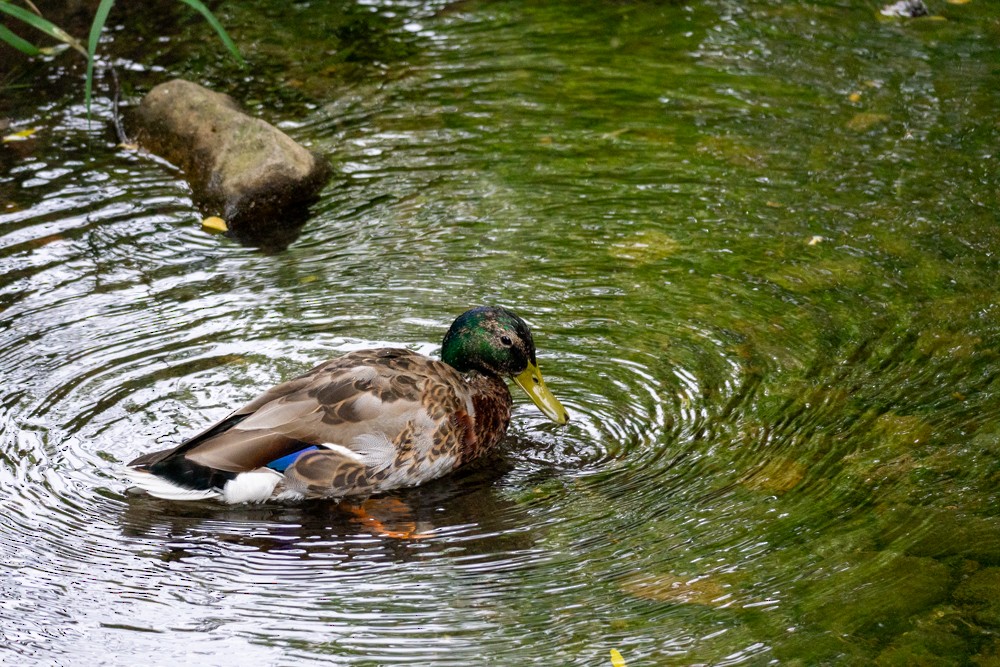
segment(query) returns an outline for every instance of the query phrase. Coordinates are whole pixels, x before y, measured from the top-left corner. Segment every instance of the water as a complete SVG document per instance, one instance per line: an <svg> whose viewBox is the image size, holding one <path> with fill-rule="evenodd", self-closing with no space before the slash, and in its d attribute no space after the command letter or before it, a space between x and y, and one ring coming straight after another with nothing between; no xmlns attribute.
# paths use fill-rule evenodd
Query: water
<svg viewBox="0 0 1000 667"><path fill-rule="evenodd" d="M120 31L105 45L138 89L179 73L227 91L330 159L337 173L293 245L271 254L202 232L185 183L164 164L112 148L103 99L89 125L70 57L37 67L48 83L33 100L10 78L2 108L17 128L39 127L33 140L0 147L0 632L0 660L12 664L238 664L607 665L612 647L635 665L992 664L1000 653L1000 466L1000 333L995 286L998 266L1000 31L996 4L933 5L939 19L887 21L865 4L714 3L372 3L368 6L244 3L219 8L252 66L241 75L193 19L166 40L133 43ZM490 301L518 309L533 325L543 373L574 419L559 429L520 398L505 446L483 464L425 487L371 500L362 509L327 503L227 507L124 497L118 466L140 453L178 442L261 390L344 350L391 343L433 354L451 318L469 306ZM141 16L117 17L142 37Z"/></svg>

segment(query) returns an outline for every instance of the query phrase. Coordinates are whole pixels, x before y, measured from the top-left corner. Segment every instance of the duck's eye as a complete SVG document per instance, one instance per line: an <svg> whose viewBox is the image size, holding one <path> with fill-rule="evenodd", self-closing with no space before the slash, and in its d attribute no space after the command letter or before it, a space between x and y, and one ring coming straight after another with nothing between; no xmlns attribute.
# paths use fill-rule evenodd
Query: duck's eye
<svg viewBox="0 0 1000 667"><path fill-rule="evenodd" d="M510 337L506 335L502 335L500 338L500 342L505 346L509 347L512 346L513 342L511 338Z"/></svg>

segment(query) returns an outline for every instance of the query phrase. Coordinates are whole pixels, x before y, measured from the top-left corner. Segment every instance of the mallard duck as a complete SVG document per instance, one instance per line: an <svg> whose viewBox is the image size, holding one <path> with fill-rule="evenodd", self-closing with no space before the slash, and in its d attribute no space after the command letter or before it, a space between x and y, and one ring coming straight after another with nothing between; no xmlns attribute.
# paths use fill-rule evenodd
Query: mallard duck
<svg viewBox="0 0 1000 667"><path fill-rule="evenodd" d="M274 387L205 430L173 448L143 455L128 463L128 473L135 485L153 496L175 500L218 499L227 503L260 502L270 499L363 496L419 484L444 475L494 448L505 434L511 416L512 398L503 377L511 377L549 418L561 424L568 422L568 413L546 386L537 365L534 343L529 328L518 315L502 307L478 307L464 313L455 320L443 340L440 361L406 349L391 348L358 350L321 364L301 376Z"/></svg>

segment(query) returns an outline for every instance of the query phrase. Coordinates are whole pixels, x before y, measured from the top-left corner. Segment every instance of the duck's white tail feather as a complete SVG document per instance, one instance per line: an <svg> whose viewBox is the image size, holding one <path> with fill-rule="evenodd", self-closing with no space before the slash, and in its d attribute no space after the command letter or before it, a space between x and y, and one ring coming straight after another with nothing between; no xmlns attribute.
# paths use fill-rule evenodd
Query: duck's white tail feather
<svg viewBox="0 0 1000 667"><path fill-rule="evenodd" d="M238 474L235 478L226 482L223 488L201 489L189 489L146 471L127 468L126 474L134 486L157 498L179 501L191 501L217 499L229 504L263 502L269 499L284 476L279 472L266 468L262 468Z"/></svg>
<svg viewBox="0 0 1000 667"><path fill-rule="evenodd" d="M271 498L276 486L285 477L280 472L267 468L259 468L252 471L240 473L234 479L227 481L223 488L221 496L223 501L230 504L249 502L263 502Z"/></svg>
<svg viewBox="0 0 1000 667"><path fill-rule="evenodd" d="M218 498L222 496L218 489L206 489L200 490L185 488L151 473L128 467L126 473L131 482L137 487L152 496L162 499L184 501L191 501Z"/></svg>

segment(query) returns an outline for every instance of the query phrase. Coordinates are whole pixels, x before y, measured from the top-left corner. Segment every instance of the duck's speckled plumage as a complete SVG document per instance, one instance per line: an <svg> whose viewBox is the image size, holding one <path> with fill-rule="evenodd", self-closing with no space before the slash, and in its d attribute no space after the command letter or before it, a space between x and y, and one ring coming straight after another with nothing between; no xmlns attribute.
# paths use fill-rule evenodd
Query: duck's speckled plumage
<svg viewBox="0 0 1000 667"><path fill-rule="evenodd" d="M506 433L513 403L505 382L495 373L471 369L462 374L451 365L405 349L387 348L352 352L319 365L303 375L272 388L206 430L174 448L141 456L130 463L138 485L166 498L218 497L231 502L246 500L242 491L230 499L225 492L231 482L245 473L255 473L265 491L251 491L249 499L262 500L268 497L337 497L363 495L419 484L447 473L494 448ZM533 343L527 333L532 368L536 370ZM522 370L503 369L505 374Z"/></svg>

